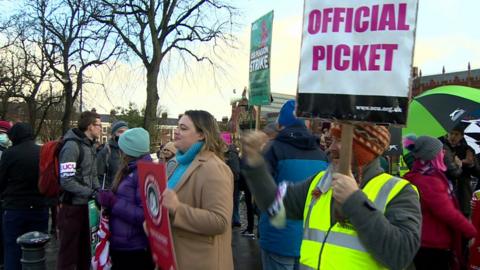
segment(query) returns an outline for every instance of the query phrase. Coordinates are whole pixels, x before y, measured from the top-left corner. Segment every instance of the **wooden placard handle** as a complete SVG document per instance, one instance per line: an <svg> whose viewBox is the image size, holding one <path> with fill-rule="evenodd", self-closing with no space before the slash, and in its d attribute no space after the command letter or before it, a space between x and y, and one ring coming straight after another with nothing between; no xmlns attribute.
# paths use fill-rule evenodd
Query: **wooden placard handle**
<svg viewBox="0 0 480 270"><path fill-rule="evenodd" d="M258 131L260 130L260 121L261 117L260 119L261 111L261 106L259 106L261 105L257 106L256 119L256 121L255 130Z"/></svg>
<svg viewBox="0 0 480 270"><path fill-rule="evenodd" d="M352 151L353 131L353 125L349 123L342 123L341 143L339 168L338 172L342 174L349 175L351 170Z"/></svg>
<svg viewBox="0 0 480 270"><path fill-rule="evenodd" d="M353 132L353 125L349 123L342 123L341 143L340 156L340 164L339 162L338 172L345 175L350 175L351 167L352 152ZM334 201L334 211L336 218L337 222L343 223L345 220L342 213L340 204L336 201Z"/></svg>

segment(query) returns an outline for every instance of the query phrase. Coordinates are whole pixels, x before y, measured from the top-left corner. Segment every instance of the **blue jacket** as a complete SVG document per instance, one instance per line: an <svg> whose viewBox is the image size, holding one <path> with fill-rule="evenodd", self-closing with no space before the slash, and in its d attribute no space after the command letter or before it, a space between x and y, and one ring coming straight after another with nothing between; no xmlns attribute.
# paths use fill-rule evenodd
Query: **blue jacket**
<svg viewBox="0 0 480 270"><path fill-rule="evenodd" d="M301 182L323 170L327 167L327 155L319 148L319 139L313 135L303 125L288 127L280 131L276 138L272 142L264 154L264 158L269 166L270 171L274 179L277 184L284 181L292 183ZM299 257L303 231L303 222L299 221L287 220L286 228L278 229L272 226L266 213L261 213L259 224L260 238L260 246L265 250L282 256Z"/></svg>
<svg viewBox="0 0 480 270"><path fill-rule="evenodd" d="M110 239L111 249L125 251L142 250L148 248L148 240L143 228L144 215L139 186L139 182L137 168L137 162L140 160L146 160L151 161L150 155L146 155L141 158L130 162L128 165L128 173L120 183L116 192L116 201L111 210L109 223L110 227L111 235Z"/></svg>

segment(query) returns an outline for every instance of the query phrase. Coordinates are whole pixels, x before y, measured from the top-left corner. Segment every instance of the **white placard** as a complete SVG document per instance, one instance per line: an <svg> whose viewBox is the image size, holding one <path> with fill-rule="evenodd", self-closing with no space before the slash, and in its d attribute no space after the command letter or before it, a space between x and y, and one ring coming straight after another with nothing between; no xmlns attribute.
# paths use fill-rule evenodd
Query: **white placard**
<svg viewBox="0 0 480 270"><path fill-rule="evenodd" d="M408 97L412 63L418 0L389 0L383 1L349 0L305 0L302 44L298 88L298 93L313 94L337 94L352 95Z"/></svg>

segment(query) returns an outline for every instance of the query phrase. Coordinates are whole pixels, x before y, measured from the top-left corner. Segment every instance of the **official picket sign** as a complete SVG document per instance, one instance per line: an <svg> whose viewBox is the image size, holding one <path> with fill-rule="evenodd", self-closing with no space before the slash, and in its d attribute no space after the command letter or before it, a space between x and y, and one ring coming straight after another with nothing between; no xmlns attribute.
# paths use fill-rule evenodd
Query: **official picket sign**
<svg viewBox="0 0 480 270"><path fill-rule="evenodd" d="M351 0L309 0L304 3L303 33L297 97L298 101L297 115L304 117L318 117L328 119L363 121L382 123L406 124L407 109L411 86L411 74L417 13L418 0L391 0L381 1Z"/></svg>

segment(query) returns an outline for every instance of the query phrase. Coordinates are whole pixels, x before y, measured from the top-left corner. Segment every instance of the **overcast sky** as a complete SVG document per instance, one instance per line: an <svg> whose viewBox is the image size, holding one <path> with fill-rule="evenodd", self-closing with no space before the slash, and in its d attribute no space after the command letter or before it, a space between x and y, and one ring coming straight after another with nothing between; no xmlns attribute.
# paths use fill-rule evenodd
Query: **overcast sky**
<svg viewBox="0 0 480 270"><path fill-rule="evenodd" d="M169 74L168 80L162 78L159 83L160 104L167 109L171 118L188 109L201 109L208 110L219 119L223 116L231 116L229 103L232 98L240 96L242 88L248 84L248 62L250 25L255 20L271 10L274 10L274 18L271 67L271 82L272 92L295 94L297 81L301 35L301 23L303 8L303 1L295 0L237 0L231 2L239 8L242 15L238 17L241 27L235 34L238 39L237 48L225 50L221 55L227 61L223 64L225 71L213 75L205 66L197 65L192 61L191 70L187 73ZM419 67L424 75L441 73L443 65L448 72L465 70L469 61L473 70L480 67L480 16L478 12L480 8L480 0L421 0L419 4L414 62L414 66ZM95 79L102 81L107 88L101 89L89 86L86 103L97 108L101 112L107 113L115 105L125 106L130 102L136 102L141 108L145 102L145 80L142 65L120 65L113 73L102 69L93 71ZM108 101L104 92L108 92ZM236 95L232 92L236 88ZM6 3L0 0L0 4Z"/></svg>

